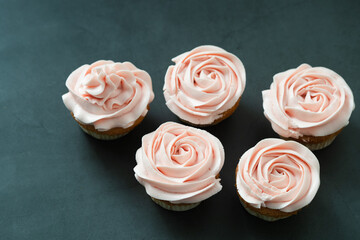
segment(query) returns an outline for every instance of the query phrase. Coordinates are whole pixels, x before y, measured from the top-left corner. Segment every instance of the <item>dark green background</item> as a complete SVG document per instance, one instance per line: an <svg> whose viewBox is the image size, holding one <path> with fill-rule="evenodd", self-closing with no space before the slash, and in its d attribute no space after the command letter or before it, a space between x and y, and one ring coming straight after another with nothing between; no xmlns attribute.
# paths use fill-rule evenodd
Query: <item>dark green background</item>
<svg viewBox="0 0 360 240"><path fill-rule="evenodd" d="M296 216L271 224L250 215L242 208L236 194L234 173L239 157L263 138L276 136L263 114L261 91L268 88L275 73L296 67L305 62L315 66L325 66L341 74L352 89L357 101L360 93L359 67L360 63L360 1L125 1L46 1L9 0L0 2L0 72L1 76L0 95L0 239L217 239L226 238L249 239L278 239L282 238L303 239L354 239L360 236L360 203L359 199L360 165L359 138L360 121L359 108L353 112L350 123L330 147L315 153L321 164L321 186L313 202ZM232 117L216 126L206 129L221 140L225 148L226 160L221 174L223 190L191 211L181 213L166 211L154 204L146 194L144 188L134 179L135 151L140 147L142 135L155 130L163 121L179 121L166 107L162 92L163 79L171 58L202 44L217 45L237 55L244 63L247 74L247 85L239 107ZM93 62L99 59L110 59L116 61L131 61L138 67L145 70L152 76L155 99L143 123L127 136L117 141L104 142L93 139L82 132L62 103L61 95L67 92L64 81L72 71L83 64Z"/></svg>

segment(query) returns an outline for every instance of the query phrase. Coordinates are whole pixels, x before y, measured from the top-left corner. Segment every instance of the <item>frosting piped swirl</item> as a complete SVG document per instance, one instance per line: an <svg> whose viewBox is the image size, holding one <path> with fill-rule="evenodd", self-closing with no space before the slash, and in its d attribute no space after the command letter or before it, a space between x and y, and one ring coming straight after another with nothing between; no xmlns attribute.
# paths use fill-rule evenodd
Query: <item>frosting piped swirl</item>
<svg viewBox="0 0 360 240"><path fill-rule="evenodd" d="M213 123L217 119L221 117L224 112L234 106L241 96L244 90L246 81L245 70L241 61L234 55L221 48L214 46L207 45L198 47L188 52L186 52L172 59L175 65L169 66L165 78L165 83L163 88L166 104L172 112L182 119L192 123L204 125Z"/></svg>
<svg viewBox="0 0 360 240"><path fill-rule="evenodd" d="M293 212L309 204L315 196L320 184L320 168L319 163L315 155L306 147L294 141L286 141L279 139L273 139L269 138L261 141L252 148L245 152L240 159L238 165L236 179L236 186L241 197L248 203L257 208L264 207L275 209L285 212Z"/></svg>
<svg viewBox="0 0 360 240"><path fill-rule="evenodd" d="M262 92L264 113L266 117L270 122L275 132L284 137L289 137L298 138L304 135L317 136L324 136L329 135L339 130L348 124L352 112L355 106L352 91L341 76L329 69L322 67L312 67L307 64L301 64L298 68L279 73L274 76L274 80L269 89Z"/></svg>
<svg viewBox="0 0 360 240"><path fill-rule="evenodd" d="M215 137L206 131L199 129L172 122L168 122L161 125L153 132L146 135L142 138L142 147L136 151L136 160L137 164L134 170L136 179L145 187L146 191L151 197L162 200L169 201L173 203L197 203L219 192L222 188L220 181L217 177L224 163L224 150L220 141Z"/></svg>
<svg viewBox="0 0 360 240"><path fill-rule="evenodd" d="M89 65L84 65L72 72L66 81L66 85L70 92L63 95L63 101L66 106L73 114L76 119L85 124L93 124L96 129L100 131L105 131L115 127L128 128L141 116L145 116L147 112L147 106L154 98L154 94L152 90L152 83L151 78L148 73L137 68L131 62L117 63L110 61L101 60Z"/></svg>

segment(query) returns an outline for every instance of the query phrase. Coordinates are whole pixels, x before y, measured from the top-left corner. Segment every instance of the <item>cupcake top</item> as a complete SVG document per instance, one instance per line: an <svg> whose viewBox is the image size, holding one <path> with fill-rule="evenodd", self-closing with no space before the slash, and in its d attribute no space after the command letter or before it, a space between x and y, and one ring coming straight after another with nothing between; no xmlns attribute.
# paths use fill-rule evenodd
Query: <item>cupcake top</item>
<svg viewBox="0 0 360 240"><path fill-rule="evenodd" d="M194 124L205 125L213 123L216 119L221 118L223 113L235 105L244 91L246 79L244 66L240 60L234 55L221 48L214 46L200 46L188 52L186 52L172 59L175 65L169 66L165 77L164 92L166 103L170 110L180 118Z"/></svg>
<svg viewBox="0 0 360 240"><path fill-rule="evenodd" d="M63 95L62 98L65 105L73 114L76 119L84 124L92 124L98 131L105 131L116 127L127 128L131 126L140 116L144 116L148 111L147 106L154 98L151 78L148 73L137 68L131 62L117 63L110 61L100 60L90 65L86 64L73 71L65 82L69 92Z"/></svg>
<svg viewBox="0 0 360 240"><path fill-rule="evenodd" d="M314 197L320 185L319 172L320 168L319 163L315 155L306 147L294 141L286 141L279 139L273 139L269 138L261 141L244 153L239 162L237 167L236 184L239 195L248 203L257 208L264 207L272 209L276 209L285 212L292 212L300 209L310 203Z"/></svg>
<svg viewBox="0 0 360 240"><path fill-rule="evenodd" d="M329 135L339 130L348 124L350 116L355 106L352 91L341 76L329 69L322 67L312 67L307 64L301 64L298 68L279 73L274 76L274 80L269 89L262 92L264 113L266 117L270 122L275 132L284 137L298 138L304 135L315 136L324 136Z"/></svg>
<svg viewBox="0 0 360 240"><path fill-rule="evenodd" d="M172 203L196 203L208 198L218 192L222 189L218 175L224 163L224 150L220 141L215 137L206 131L172 122L165 122L155 131L142 137L142 147L136 151L136 160L137 164L134 169L136 179L145 187L147 194L156 199L168 201Z"/></svg>

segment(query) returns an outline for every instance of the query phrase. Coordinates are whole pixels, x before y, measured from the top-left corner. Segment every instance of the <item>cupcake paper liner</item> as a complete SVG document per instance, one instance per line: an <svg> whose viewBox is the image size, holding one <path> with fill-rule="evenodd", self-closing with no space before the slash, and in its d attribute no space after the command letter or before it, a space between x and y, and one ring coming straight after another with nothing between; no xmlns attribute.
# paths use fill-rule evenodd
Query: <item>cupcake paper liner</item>
<svg viewBox="0 0 360 240"><path fill-rule="evenodd" d="M196 207L200 204L200 202L196 203L184 204L172 204L166 201L158 200L160 199L151 198L154 202L165 209L173 211L186 211Z"/></svg>
<svg viewBox="0 0 360 240"><path fill-rule="evenodd" d="M128 133L123 134L113 135L100 134L92 131L90 131L86 129L80 125L79 125L82 130L86 133L97 139L102 140L114 140L119 138L127 134Z"/></svg>
<svg viewBox="0 0 360 240"><path fill-rule="evenodd" d="M261 214L258 212L247 207L244 202L240 199L240 201L242 205L248 213L254 216L267 221L271 222L287 218L290 216L280 217L274 217Z"/></svg>
<svg viewBox="0 0 360 240"><path fill-rule="evenodd" d="M335 139L338 134L334 134L327 137L327 139L325 139L325 141L313 143L309 142L307 142L297 139L291 138L287 138L280 135L278 136L284 140L290 140L298 142L303 145L310 149L312 151L320 150L330 145Z"/></svg>
<svg viewBox="0 0 360 240"><path fill-rule="evenodd" d="M313 151L315 150L319 150L324 148L328 146L333 142L336 137L336 135L331 137L325 141L318 143L301 143L304 145L309 148L309 149Z"/></svg>

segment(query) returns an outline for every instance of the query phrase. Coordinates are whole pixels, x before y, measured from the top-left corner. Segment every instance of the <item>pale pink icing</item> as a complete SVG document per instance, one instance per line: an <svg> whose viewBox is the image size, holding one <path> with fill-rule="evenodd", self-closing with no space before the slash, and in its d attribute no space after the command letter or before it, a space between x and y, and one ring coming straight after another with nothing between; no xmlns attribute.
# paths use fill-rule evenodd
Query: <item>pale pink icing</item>
<svg viewBox="0 0 360 240"><path fill-rule="evenodd" d="M211 124L217 119L221 117L224 112L234 106L244 91L246 80L244 67L241 61L234 55L221 48L214 46L200 46L188 52L186 52L172 59L175 65L169 67L165 76L164 95L167 105L172 112L182 119L195 124Z"/></svg>
<svg viewBox="0 0 360 240"><path fill-rule="evenodd" d="M101 60L89 65L87 64L80 67L70 74L66 82L69 92L62 96L65 106L72 112L77 120L85 124L93 124L96 129L100 131L105 131L115 127L128 128L141 116L145 116L147 112L147 106L154 98L151 78L148 73L137 68L131 62L117 63L110 61Z"/></svg>
<svg viewBox="0 0 360 240"><path fill-rule="evenodd" d="M224 162L224 150L220 141L215 137L206 131L172 122L168 122L159 126L157 130L142 137L142 146L136 153L136 158L137 164L134 169L136 179L145 187L147 194L154 198L169 201L173 203L194 203L199 202L219 192L222 188L220 181L216 176L220 171Z"/></svg>
<svg viewBox="0 0 360 240"><path fill-rule="evenodd" d="M238 192L243 199L248 203L257 208L264 207L280 210L284 212L290 212L295 211L309 204L314 197L319 187L320 183L319 173L320 169L319 163L315 155L306 147L294 141L286 141L279 139L273 139L269 138L261 141L252 148L245 152L239 161L236 179L236 184Z"/></svg>
<svg viewBox="0 0 360 240"><path fill-rule="evenodd" d="M289 137L298 138L304 135L319 136L323 136L331 134L339 130L348 124L350 116L355 106L352 91L341 76L329 69L322 67L312 67L307 64L301 64L298 68L279 73L274 76L274 80L269 89L262 92L264 113L267 119L270 121L275 132L284 137Z"/></svg>

